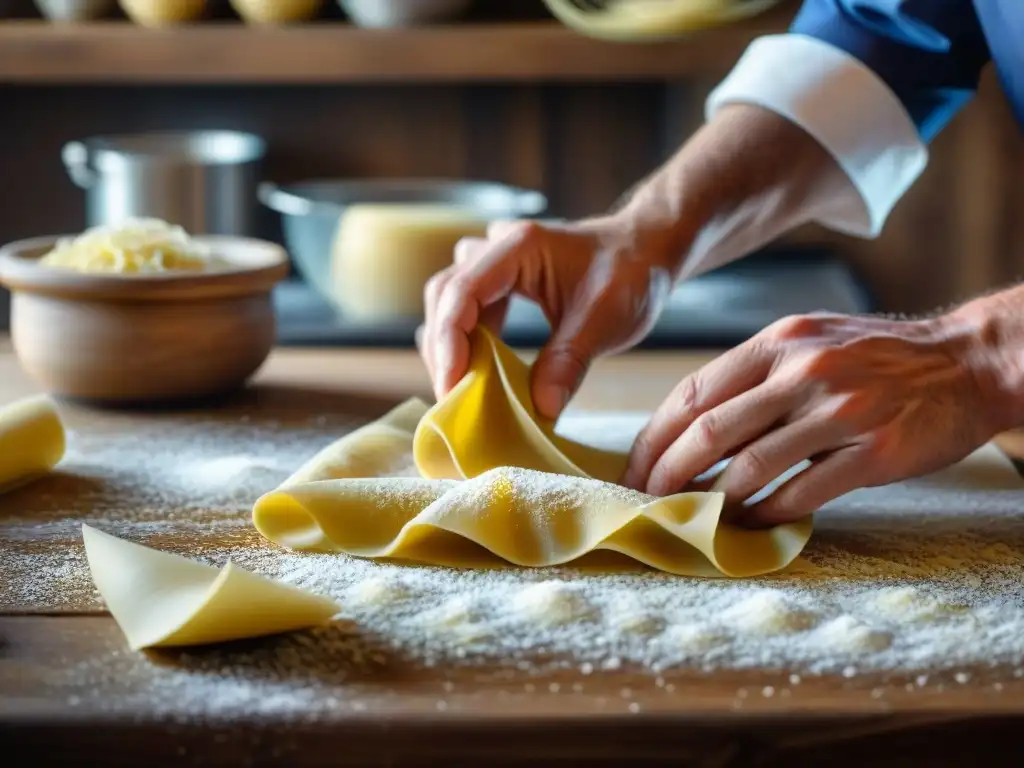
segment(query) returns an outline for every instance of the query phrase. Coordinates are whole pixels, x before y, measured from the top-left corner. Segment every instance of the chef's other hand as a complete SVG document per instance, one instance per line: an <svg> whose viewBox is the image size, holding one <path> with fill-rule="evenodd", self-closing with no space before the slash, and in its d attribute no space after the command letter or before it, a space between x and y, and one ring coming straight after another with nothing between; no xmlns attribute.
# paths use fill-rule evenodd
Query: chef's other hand
<svg viewBox="0 0 1024 768"><path fill-rule="evenodd" d="M444 396L467 371L470 357L469 334L479 322L498 334L502 328L511 295L517 294L539 303L553 331L533 367L532 396L540 415L555 419L575 392L594 358L633 346L651 329L670 291L673 275L663 248L657 248L627 224L610 216L573 223L552 224L527 221L495 222L489 227L486 238L465 238L457 245L454 264L431 278L425 290L425 324L420 333L419 346L431 376L437 398Z"/></svg>
<svg viewBox="0 0 1024 768"><path fill-rule="evenodd" d="M765 499L741 509L739 520L756 526L773 525L807 516L825 503L859 487L878 486L939 470L963 458L1003 429L993 404L999 398L988 384L986 353L978 336L939 318L923 321L903 321L829 314L786 317L683 380L657 411L636 440L623 483L655 495L676 493L723 458L733 457L718 485L732 505L745 501L806 458L812 465L787 481Z"/></svg>

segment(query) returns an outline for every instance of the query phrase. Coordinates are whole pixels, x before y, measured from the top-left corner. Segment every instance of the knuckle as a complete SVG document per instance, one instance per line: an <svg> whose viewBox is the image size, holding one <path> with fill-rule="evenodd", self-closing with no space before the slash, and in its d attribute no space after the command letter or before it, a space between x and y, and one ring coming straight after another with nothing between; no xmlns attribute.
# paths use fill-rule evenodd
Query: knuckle
<svg viewBox="0 0 1024 768"><path fill-rule="evenodd" d="M699 451L713 451L718 443L720 430L720 421L713 411L709 411L698 416L693 422L688 430L690 439Z"/></svg>
<svg viewBox="0 0 1024 768"><path fill-rule="evenodd" d="M520 244L534 242L544 235L544 226L532 220L503 220L493 222L489 225L487 233L488 239L492 241L509 239Z"/></svg>
<svg viewBox="0 0 1024 768"><path fill-rule="evenodd" d="M521 220L513 223L510 228L513 235L522 241L530 241L538 239L543 235L545 231L542 225L534 221L528 220Z"/></svg>
<svg viewBox="0 0 1024 768"><path fill-rule="evenodd" d="M643 464L647 463L653 449L654 440L653 436L655 429L653 422L648 422L641 430L634 439L631 450L631 454L635 462L639 464Z"/></svg>
<svg viewBox="0 0 1024 768"><path fill-rule="evenodd" d="M868 431L858 437L859 445L853 450L859 455L860 463L865 471L869 472L879 466L884 464L898 453L900 441L896 431L881 428Z"/></svg>
<svg viewBox="0 0 1024 768"><path fill-rule="evenodd" d="M655 495L662 496L670 494L676 491L683 485L683 480L679 478L676 468L664 462L660 461L652 468L648 484L648 491Z"/></svg>
<svg viewBox="0 0 1024 768"><path fill-rule="evenodd" d="M859 426L875 409L875 398L862 391L851 391L853 392L840 393L833 396L826 412L831 420L845 427L848 432L856 432ZM875 438L868 435L869 442L873 442Z"/></svg>
<svg viewBox="0 0 1024 768"><path fill-rule="evenodd" d="M830 348L812 350L800 356L798 360L793 363L791 373L798 382L824 382L832 376L836 369L836 351Z"/></svg>
<svg viewBox="0 0 1024 768"><path fill-rule="evenodd" d="M453 268L439 285L438 292L430 304L434 307L435 321L438 326L446 328L459 327L469 332L479 319L479 304L475 299L474 292L477 286L472 275Z"/></svg>
<svg viewBox="0 0 1024 768"><path fill-rule="evenodd" d="M425 284L424 293L428 303L435 303L441 294L450 274L449 269L446 268L432 275Z"/></svg>
<svg viewBox="0 0 1024 768"><path fill-rule="evenodd" d="M821 326L822 318L811 315L791 315L778 320L768 327L769 334L778 340L797 340L817 335Z"/></svg>
<svg viewBox="0 0 1024 768"><path fill-rule="evenodd" d="M587 371L589 364L588 357L573 344L569 343L552 347L547 356L549 364L555 363L561 371L565 372L569 379L577 386Z"/></svg>
<svg viewBox="0 0 1024 768"><path fill-rule="evenodd" d="M472 274L460 271L452 274L446 282L443 289L443 297L446 307L451 311L459 312L474 295L476 288L476 280Z"/></svg>
<svg viewBox="0 0 1024 768"><path fill-rule="evenodd" d="M765 478L773 471L770 463L759 449L753 448L747 448L734 457L730 463L731 470L730 475L736 478L739 483L745 487L759 483L763 478L765 486L773 477Z"/></svg>
<svg viewBox="0 0 1024 768"><path fill-rule="evenodd" d="M700 402L698 377L694 374L683 379L676 388L673 396L675 409L685 412L690 412L699 407Z"/></svg>
<svg viewBox="0 0 1024 768"><path fill-rule="evenodd" d="M461 265L469 264L479 258L480 251L479 242L476 238L472 238L464 237L457 242L454 251L454 264Z"/></svg>

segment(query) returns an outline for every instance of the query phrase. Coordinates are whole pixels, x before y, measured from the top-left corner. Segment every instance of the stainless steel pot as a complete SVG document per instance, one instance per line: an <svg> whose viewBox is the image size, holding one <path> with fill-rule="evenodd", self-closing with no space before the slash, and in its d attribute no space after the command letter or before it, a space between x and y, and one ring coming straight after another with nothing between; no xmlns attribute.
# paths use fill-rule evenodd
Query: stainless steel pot
<svg viewBox="0 0 1024 768"><path fill-rule="evenodd" d="M183 227L192 234L254 235L257 212L256 187L259 181L261 161L265 153L265 142L255 135L230 131L202 131L198 132L166 132L96 137L70 142L63 147L62 158L72 180L86 191L86 220L88 226L116 223L128 217L156 217Z"/></svg>

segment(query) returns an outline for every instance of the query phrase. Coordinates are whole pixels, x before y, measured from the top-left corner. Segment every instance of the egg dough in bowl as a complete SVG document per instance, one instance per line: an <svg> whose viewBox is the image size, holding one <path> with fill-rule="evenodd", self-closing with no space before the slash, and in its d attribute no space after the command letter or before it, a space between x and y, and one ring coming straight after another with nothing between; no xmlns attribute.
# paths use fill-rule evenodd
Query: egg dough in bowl
<svg viewBox="0 0 1024 768"><path fill-rule="evenodd" d="M16 353L24 369L53 395L115 404L140 403L208 397L228 392L242 385L263 364L275 341L275 326L271 290L288 272L288 254L278 245L260 240L223 236L194 236L160 220L138 219L110 227L95 228L73 237L48 237L16 242L0 249L0 280L11 292L11 332Z"/></svg>

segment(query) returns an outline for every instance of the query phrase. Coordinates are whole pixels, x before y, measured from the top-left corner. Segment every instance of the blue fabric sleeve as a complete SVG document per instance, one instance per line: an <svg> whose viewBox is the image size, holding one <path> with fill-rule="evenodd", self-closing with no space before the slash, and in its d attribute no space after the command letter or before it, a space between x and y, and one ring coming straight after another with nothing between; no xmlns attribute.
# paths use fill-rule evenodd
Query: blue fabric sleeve
<svg viewBox="0 0 1024 768"><path fill-rule="evenodd" d="M908 111L923 141L930 142L971 98L976 90L980 73L991 57L972 0L805 0L789 31L818 39L842 49L868 66L889 86Z"/></svg>

